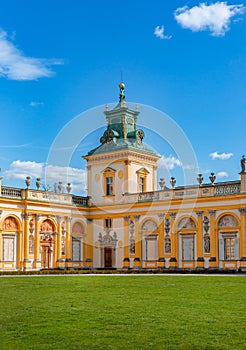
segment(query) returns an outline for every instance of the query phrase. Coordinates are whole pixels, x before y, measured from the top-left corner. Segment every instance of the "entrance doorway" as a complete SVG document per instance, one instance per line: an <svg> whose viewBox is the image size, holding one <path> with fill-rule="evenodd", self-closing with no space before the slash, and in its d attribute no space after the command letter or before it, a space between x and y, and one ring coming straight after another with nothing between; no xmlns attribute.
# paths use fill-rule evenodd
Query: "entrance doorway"
<svg viewBox="0 0 246 350"><path fill-rule="evenodd" d="M41 267L44 268L50 268L51 266L51 249L49 245L41 245Z"/></svg>
<svg viewBox="0 0 246 350"><path fill-rule="evenodd" d="M107 268L111 268L112 266L112 248L106 247L104 249L104 267Z"/></svg>

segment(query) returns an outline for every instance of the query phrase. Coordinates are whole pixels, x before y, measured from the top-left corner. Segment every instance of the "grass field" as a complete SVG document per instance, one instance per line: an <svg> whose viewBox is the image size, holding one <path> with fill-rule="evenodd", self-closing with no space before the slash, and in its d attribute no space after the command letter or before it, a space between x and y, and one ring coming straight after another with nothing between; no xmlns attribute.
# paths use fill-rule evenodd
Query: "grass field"
<svg viewBox="0 0 246 350"><path fill-rule="evenodd" d="M246 349L246 277L214 276L153 276L90 276L0 277L0 323L1 327L0 350L36 349L40 350L45 349L130 349Z"/></svg>

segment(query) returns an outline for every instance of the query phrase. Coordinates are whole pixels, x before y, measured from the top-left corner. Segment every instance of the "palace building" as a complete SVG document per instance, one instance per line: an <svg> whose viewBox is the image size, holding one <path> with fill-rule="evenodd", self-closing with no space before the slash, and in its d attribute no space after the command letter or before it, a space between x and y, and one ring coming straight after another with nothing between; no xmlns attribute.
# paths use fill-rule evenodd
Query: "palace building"
<svg viewBox="0 0 246 350"><path fill-rule="evenodd" d="M246 270L246 183L245 160L243 156L239 181L217 182L215 175L211 172L210 183L203 183L202 175L198 174L198 184L176 187L176 181L172 177L170 187L165 186L163 178L157 183L157 162L160 157L144 144L144 132L137 127L138 109L132 110L126 104L124 92L124 84L120 84L120 101L111 111L106 107L105 113L107 125L97 148L91 150L83 157L87 162L87 176L88 196L84 197L71 194L71 187L69 183L64 192L60 183L56 192L41 190L40 178L36 180L36 189L31 188L31 179L27 176L25 189L15 188L4 186L0 178L0 271L20 270L103 268L164 269L168 270L179 269L219 269ZM156 190L159 183L160 189Z"/></svg>

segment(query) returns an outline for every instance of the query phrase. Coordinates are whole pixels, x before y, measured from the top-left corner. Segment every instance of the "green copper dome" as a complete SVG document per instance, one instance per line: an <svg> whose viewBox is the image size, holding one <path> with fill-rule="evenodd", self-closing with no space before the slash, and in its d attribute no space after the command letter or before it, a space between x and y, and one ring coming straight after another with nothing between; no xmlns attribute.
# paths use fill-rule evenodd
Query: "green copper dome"
<svg viewBox="0 0 246 350"><path fill-rule="evenodd" d="M103 153L114 152L122 150L130 150L152 155L156 155L156 153L147 147L143 142L144 136L145 136L143 130L137 128L136 124L139 113L136 105L136 110L132 110L127 107L125 100L125 95L124 90L125 86L122 82L119 86L120 88L119 103L110 111L106 108L105 114L107 123L107 128L104 132L100 140L101 145L94 149L88 152L88 156L95 154L99 154Z"/></svg>

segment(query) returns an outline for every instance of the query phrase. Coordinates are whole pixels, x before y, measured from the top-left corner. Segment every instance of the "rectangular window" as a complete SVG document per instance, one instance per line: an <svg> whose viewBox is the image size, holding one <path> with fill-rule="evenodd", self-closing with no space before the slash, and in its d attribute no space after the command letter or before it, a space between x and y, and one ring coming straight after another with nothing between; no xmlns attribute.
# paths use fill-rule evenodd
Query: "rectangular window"
<svg viewBox="0 0 246 350"><path fill-rule="evenodd" d="M81 261L81 248L82 244L81 243L81 239L77 238L74 238L73 236L72 241L72 257L73 261Z"/></svg>
<svg viewBox="0 0 246 350"><path fill-rule="evenodd" d="M235 260L235 238L233 238L229 237L231 238L224 238L224 259L227 260Z"/></svg>
<svg viewBox="0 0 246 350"><path fill-rule="evenodd" d="M7 237L3 237L3 261L9 261L14 262L15 260L15 238L14 236L11 236Z"/></svg>
<svg viewBox="0 0 246 350"><path fill-rule="evenodd" d="M187 236L189 237L182 237L182 260L186 261L190 261L194 260L194 237L190 236L191 237Z"/></svg>
<svg viewBox="0 0 246 350"><path fill-rule="evenodd" d="M108 218L106 219L105 220L105 228L112 228L112 219Z"/></svg>
<svg viewBox="0 0 246 350"><path fill-rule="evenodd" d="M113 195L113 178L111 177L106 177L106 195L109 196Z"/></svg>
<svg viewBox="0 0 246 350"><path fill-rule="evenodd" d="M155 238L151 238L145 239L146 256L146 260L149 261L157 260L158 258L158 242L156 236Z"/></svg>
<svg viewBox="0 0 246 350"><path fill-rule="evenodd" d="M145 178L144 177L140 177L139 182L139 189L140 193L146 192L145 191Z"/></svg>

